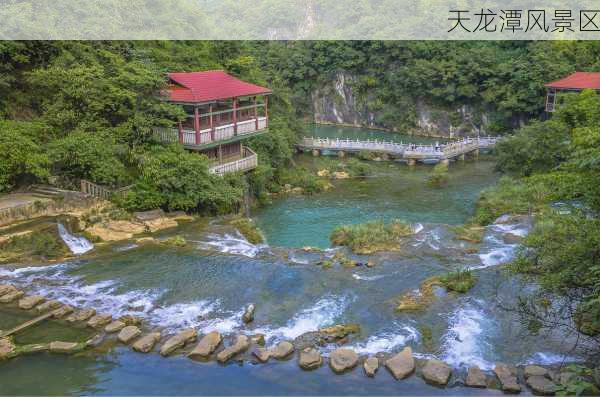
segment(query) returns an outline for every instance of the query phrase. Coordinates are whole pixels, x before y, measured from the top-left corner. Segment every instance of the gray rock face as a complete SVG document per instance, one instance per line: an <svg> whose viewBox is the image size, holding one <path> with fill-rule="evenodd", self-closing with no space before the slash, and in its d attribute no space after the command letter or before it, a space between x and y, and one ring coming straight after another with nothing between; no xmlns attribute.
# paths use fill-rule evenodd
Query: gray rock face
<svg viewBox="0 0 600 397"><path fill-rule="evenodd" d="M497 363L493 370L500 382L501 387L503 391L511 393L517 393L521 391L521 388L518 382L516 375L516 369L512 368L505 364L501 363Z"/></svg>
<svg viewBox="0 0 600 397"><path fill-rule="evenodd" d="M476 366L468 368L467 376L465 382L466 385L470 387L478 387L483 388L487 387L486 376L480 368Z"/></svg>
<svg viewBox="0 0 600 397"><path fill-rule="evenodd" d="M53 312L53 317L58 319L62 318L67 315L73 313L74 309L72 306L68 305L64 305L57 309Z"/></svg>
<svg viewBox="0 0 600 397"><path fill-rule="evenodd" d="M254 319L255 309L256 309L254 304L249 304L246 309L242 317L242 319L244 322L245 323L249 323L253 321Z"/></svg>
<svg viewBox="0 0 600 397"><path fill-rule="evenodd" d="M171 354L177 349L182 347L186 345L187 343L192 342L196 339L197 335L196 330L192 329L187 329L180 332L174 336L168 339L162 346L160 350L160 355L167 356Z"/></svg>
<svg viewBox="0 0 600 397"><path fill-rule="evenodd" d="M530 375L526 380L527 385L532 389L535 393L543 395L554 395L556 391L556 385L550 380L546 377L542 375Z"/></svg>
<svg viewBox="0 0 600 397"><path fill-rule="evenodd" d="M45 302L38 305L35 309L38 313L42 313L57 309L62 306L61 302L57 300L50 300Z"/></svg>
<svg viewBox="0 0 600 397"><path fill-rule="evenodd" d="M24 292L19 290L15 290L5 293L4 295L0 296L0 303L9 303L14 301L24 296Z"/></svg>
<svg viewBox="0 0 600 397"><path fill-rule="evenodd" d="M271 349L270 354L274 359L281 360L286 358L291 355L294 351L294 347L292 343L288 341L283 341L279 343L276 346Z"/></svg>
<svg viewBox="0 0 600 397"><path fill-rule="evenodd" d="M549 372L547 369L540 366L534 365L526 365L524 369L524 374L525 378L529 378L531 376L543 376L541 377L549 376Z"/></svg>
<svg viewBox="0 0 600 397"><path fill-rule="evenodd" d="M112 316L109 314L98 314L89 319L87 323L88 326L94 328L99 328L104 326L112 322Z"/></svg>
<svg viewBox="0 0 600 397"><path fill-rule="evenodd" d="M322 359L321 355L319 351L313 348L308 347L304 349L300 352L299 359L299 366L303 369L307 370L311 370L319 368L322 364Z"/></svg>
<svg viewBox="0 0 600 397"><path fill-rule="evenodd" d="M271 352L267 349L262 347L257 347L259 348L255 348L252 352L253 356L255 356L259 362L264 363L268 362L268 361L271 356Z"/></svg>
<svg viewBox="0 0 600 397"><path fill-rule="evenodd" d="M192 351L188 355L188 357L193 358L207 358L215 351L222 341L222 337L220 333L214 331L209 333L202 337L200 341Z"/></svg>
<svg viewBox="0 0 600 397"><path fill-rule="evenodd" d="M2 296L11 292L13 292L17 290L13 285L9 284L0 284L0 296Z"/></svg>
<svg viewBox="0 0 600 397"><path fill-rule="evenodd" d="M137 340L132 346L133 350L143 353L147 353L151 351L159 340L160 340L161 336L160 332L155 332L146 335Z"/></svg>
<svg viewBox="0 0 600 397"><path fill-rule="evenodd" d="M414 359L412 355L412 349L409 347L405 347L402 351L386 361L385 366L389 370L396 380L404 379L405 378L414 372L415 367L415 363Z"/></svg>
<svg viewBox="0 0 600 397"><path fill-rule="evenodd" d="M245 351L249 348L250 344L249 338L245 335L238 335L234 344L226 348L217 354L217 360L221 363L225 363L235 355Z"/></svg>
<svg viewBox="0 0 600 397"><path fill-rule="evenodd" d="M62 353L67 354L74 353L81 350L81 346L77 343L72 342L54 341L49 344L49 348L50 352L55 353Z"/></svg>
<svg viewBox="0 0 600 397"><path fill-rule="evenodd" d="M363 364L363 368L365 373L368 377L374 377L379 367L379 360L375 357L368 357Z"/></svg>
<svg viewBox="0 0 600 397"><path fill-rule="evenodd" d="M105 332L110 333L114 333L119 331L123 329L126 325L124 322L117 320L110 323L104 328Z"/></svg>
<svg viewBox="0 0 600 397"><path fill-rule="evenodd" d="M432 359L428 361L423 368L422 371L423 378L428 382L436 385L445 386L448 382L450 378L451 374L451 368L445 363L439 360Z"/></svg>
<svg viewBox="0 0 600 397"><path fill-rule="evenodd" d="M92 308L88 309L83 309L72 314L68 317L67 316L66 321L71 322L86 321L88 320L96 314L96 310Z"/></svg>
<svg viewBox="0 0 600 397"><path fill-rule="evenodd" d="M32 296L27 296L19 300L18 305L20 309L28 310L45 301L45 297L38 295L30 295Z"/></svg>
<svg viewBox="0 0 600 397"><path fill-rule="evenodd" d="M134 340L136 338L141 335L141 331L138 327L134 326L127 326L122 329L121 330L118 335L117 338L121 343L128 344Z"/></svg>
<svg viewBox="0 0 600 397"><path fill-rule="evenodd" d="M334 372L339 374L352 369L358 364L358 356L356 352L351 349L345 348L338 348L331 353L329 357L329 364L331 368Z"/></svg>

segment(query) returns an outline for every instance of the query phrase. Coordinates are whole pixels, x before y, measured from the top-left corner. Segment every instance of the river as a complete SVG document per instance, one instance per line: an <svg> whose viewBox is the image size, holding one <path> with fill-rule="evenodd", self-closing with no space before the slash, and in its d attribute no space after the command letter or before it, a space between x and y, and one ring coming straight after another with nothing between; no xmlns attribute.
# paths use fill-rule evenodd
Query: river
<svg viewBox="0 0 600 397"><path fill-rule="evenodd" d="M192 326L202 333L215 330L225 333L265 333L268 345L324 326L342 323L360 323L361 333L348 344L363 355L396 351L409 344L418 357L439 357L453 366L457 373L474 364L489 370L497 360L517 364L532 362L548 364L562 361L569 354L563 335L531 336L512 311L503 310L514 305L517 293L534 287L505 275L500 266L511 258L517 246L503 242L503 233L525 235L531 226L525 221L488 226L481 246L454 240L451 225L464 223L472 215L478 192L498 181L492 162L483 157L478 161L451 165L448 187L434 190L424 182L431 166L419 165L413 169L391 162L376 163L374 178L335 181L335 189L311 196L288 196L252 213L267 238L267 244L254 246L226 226L214 221L208 227L200 221L162 235L181 234L192 244L186 248L120 243L99 254L41 267L0 266L0 282L11 281L32 291L76 305L93 307L116 316L129 313L145 317L147 325L170 331ZM428 395L442 393L416 376L398 383L382 368L375 379L366 378L360 369L337 377L325 366L315 372L302 372L293 360L262 365L198 363L181 356L167 359L156 354L140 355L120 346L105 354L84 354L72 357L52 355L23 356L0 364L1 394L79 394L98 395L131 394L395 394ZM315 263L334 254L327 237L337 224L396 218L411 222L417 231L401 253L374 254L375 267L323 269ZM419 283L433 275L461 268L477 269L477 285L465 295L440 293L428 309L419 313L396 313L395 298L418 287ZM255 322L245 326L240 317L249 301L257 305ZM449 387L443 395L490 394L494 391ZM307 155L298 155L297 162L309 168L315 160ZM303 246L315 246L326 249L325 254L305 252ZM335 127L323 127L323 135L331 136ZM357 134L384 133L355 130ZM431 340L424 336L425 330L431 331ZM321 348L326 355L331 346Z"/></svg>

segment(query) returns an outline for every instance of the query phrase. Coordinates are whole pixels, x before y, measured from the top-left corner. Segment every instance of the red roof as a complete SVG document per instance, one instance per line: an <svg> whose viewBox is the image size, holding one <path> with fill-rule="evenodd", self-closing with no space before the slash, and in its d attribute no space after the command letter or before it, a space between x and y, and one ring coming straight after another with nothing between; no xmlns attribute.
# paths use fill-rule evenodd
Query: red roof
<svg viewBox="0 0 600 397"><path fill-rule="evenodd" d="M562 79L545 84L545 86L549 88L564 89L571 89L576 90L591 89L600 90L600 72L576 72Z"/></svg>
<svg viewBox="0 0 600 397"><path fill-rule="evenodd" d="M271 90L267 88L252 84L238 79L228 74L221 70L214 70L216 71L168 73L168 77L174 84L168 87L169 100L175 102L183 102L196 103L205 102L242 96L247 96L265 94L270 94Z"/></svg>

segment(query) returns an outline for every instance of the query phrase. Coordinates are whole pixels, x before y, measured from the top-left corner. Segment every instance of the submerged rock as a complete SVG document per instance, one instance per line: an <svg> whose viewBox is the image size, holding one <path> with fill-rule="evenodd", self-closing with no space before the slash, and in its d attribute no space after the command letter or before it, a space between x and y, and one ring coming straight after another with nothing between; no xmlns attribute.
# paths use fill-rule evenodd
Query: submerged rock
<svg viewBox="0 0 600 397"><path fill-rule="evenodd" d="M294 348L293 344L288 341L283 341L279 343L276 346L270 350L270 356L274 358L275 359L280 360L284 359L290 355L294 352Z"/></svg>
<svg viewBox="0 0 600 397"><path fill-rule="evenodd" d="M27 296L19 300L18 305L20 309L28 310L45 301L46 300L44 296L38 295L30 295L32 296Z"/></svg>
<svg viewBox="0 0 600 397"><path fill-rule="evenodd" d="M1 296L0 297L0 303L9 303L14 301L24 296L24 292L19 290L16 290L9 292Z"/></svg>
<svg viewBox="0 0 600 397"><path fill-rule="evenodd" d="M89 319L88 323L87 321L87 326L94 328L99 328L104 326L108 324L112 321L112 315L108 314L98 314Z"/></svg>
<svg viewBox="0 0 600 397"><path fill-rule="evenodd" d="M451 368L445 363L439 360L433 359L432 360L428 360L422 370L423 377L427 382L435 384L435 385L444 386L448 383L451 375Z"/></svg>
<svg viewBox="0 0 600 397"><path fill-rule="evenodd" d="M72 342L54 341L49 344L49 348L50 352L55 353L60 353L69 354L77 352L83 349L83 345L78 343Z"/></svg>
<svg viewBox="0 0 600 397"><path fill-rule="evenodd" d="M473 366L468 369L465 384L470 387L478 387L483 388L487 387L487 380L486 376L482 370L478 366Z"/></svg>
<svg viewBox="0 0 600 397"><path fill-rule="evenodd" d="M262 347L257 347L259 348L255 348L252 352L253 356L255 356L259 362L263 363L268 362L268 361L271 356L271 352L267 349Z"/></svg>
<svg viewBox="0 0 600 397"><path fill-rule="evenodd" d="M70 315L70 316L66 318L66 321L71 322L86 321L88 320L96 314L96 310L92 308L88 309L83 309Z"/></svg>
<svg viewBox="0 0 600 397"><path fill-rule="evenodd" d="M146 335L137 340L132 346L133 350L143 353L147 353L151 351L161 338L161 332L155 332Z"/></svg>
<svg viewBox="0 0 600 397"><path fill-rule="evenodd" d="M126 325L124 322L117 320L110 323L104 328L105 332L110 333L114 333L119 331L123 329Z"/></svg>
<svg viewBox="0 0 600 397"><path fill-rule="evenodd" d="M126 326L120 331L117 337L117 339L121 342L125 344L129 344L131 342L136 338L141 335L141 331L138 327L134 326ZM134 344L134 348L135 350L135 346Z"/></svg>
<svg viewBox="0 0 600 397"><path fill-rule="evenodd" d="M334 372L339 374L352 369L358 364L358 356L356 352L350 349L346 348L338 348L331 353L329 357L329 364L331 368Z"/></svg>
<svg viewBox="0 0 600 397"><path fill-rule="evenodd" d="M187 343L192 342L196 339L197 335L196 330L192 329L186 329L168 339L162 346L160 350L160 355L167 356L171 354L179 348L184 347Z"/></svg>
<svg viewBox="0 0 600 397"><path fill-rule="evenodd" d="M253 321L254 319L255 309L256 309L254 304L249 304L245 310L244 315L243 313L242 319L244 322L245 323L249 323Z"/></svg>
<svg viewBox="0 0 600 397"><path fill-rule="evenodd" d="M527 385L532 389L535 393L543 395L554 395L556 391L556 386L551 380L546 377L542 375L530 375L526 380Z"/></svg>
<svg viewBox="0 0 600 397"><path fill-rule="evenodd" d="M222 341L222 335L218 332L214 331L204 335L196 346L188 355L188 357L193 358L207 358L215 351Z"/></svg>
<svg viewBox="0 0 600 397"><path fill-rule="evenodd" d="M363 368L365 373L368 377L374 377L379 367L379 360L375 357L368 357L363 364Z"/></svg>
<svg viewBox="0 0 600 397"><path fill-rule="evenodd" d="M311 370L316 369L320 367L322 363L322 358L320 353L318 350L308 347L310 348L306 348L300 352L299 359L298 363L301 368L307 370Z"/></svg>
<svg viewBox="0 0 600 397"><path fill-rule="evenodd" d="M57 300L50 300L40 304L35 308L38 313L43 313L48 311L57 309L62 306L61 302Z"/></svg>
<svg viewBox="0 0 600 397"><path fill-rule="evenodd" d="M250 344L249 338L245 335L238 335L234 344L226 348L217 354L217 360L221 363L225 363L235 355L245 351L249 348Z"/></svg>
<svg viewBox="0 0 600 397"><path fill-rule="evenodd" d="M73 313L74 309L71 305L65 305L53 311L53 317L58 319L62 318L67 315Z"/></svg>
<svg viewBox="0 0 600 397"><path fill-rule="evenodd" d="M500 382L501 388L504 392L517 393L521 391L516 374L517 373L516 368L510 367L508 365L501 363L497 363L493 370Z"/></svg>
<svg viewBox="0 0 600 397"><path fill-rule="evenodd" d="M415 361L412 354L412 349L409 347L405 347L402 351L386 361L385 365L397 381L398 380L403 379L413 373L415 369Z"/></svg>

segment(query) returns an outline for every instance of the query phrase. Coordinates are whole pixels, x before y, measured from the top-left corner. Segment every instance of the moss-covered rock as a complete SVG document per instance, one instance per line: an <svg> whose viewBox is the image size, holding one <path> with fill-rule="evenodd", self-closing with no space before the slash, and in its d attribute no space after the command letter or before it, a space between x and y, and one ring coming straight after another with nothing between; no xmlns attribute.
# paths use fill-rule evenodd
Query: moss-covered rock
<svg viewBox="0 0 600 397"><path fill-rule="evenodd" d="M466 225L452 227L455 234L454 239L458 240L462 240L474 243L481 243L485 229L485 228L479 225L474 224Z"/></svg>
<svg viewBox="0 0 600 397"><path fill-rule="evenodd" d="M347 246L355 253L360 254L371 254L380 251L397 251L401 249L402 242L401 238L411 235L413 232L412 226L399 220L395 220L390 223L386 223L381 220L362 224L350 225L343 225L336 227L329 238L334 245Z"/></svg>
<svg viewBox="0 0 600 397"><path fill-rule="evenodd" d="M264 242L264 237L258 226L256 226L253 220L249 218L240 218L240 219L231 220L230 224L234 226L250 243L255 244L259 244Z"/></svg>
<svg viewBox="0 0 600 397"><path fill-rule="evenodd" d="M448 290L461 293L465 293L471 289L475 285L476 281L476 277L471 270L459 270L455 272L450 272L438 277L443 286Z"/></svg>

